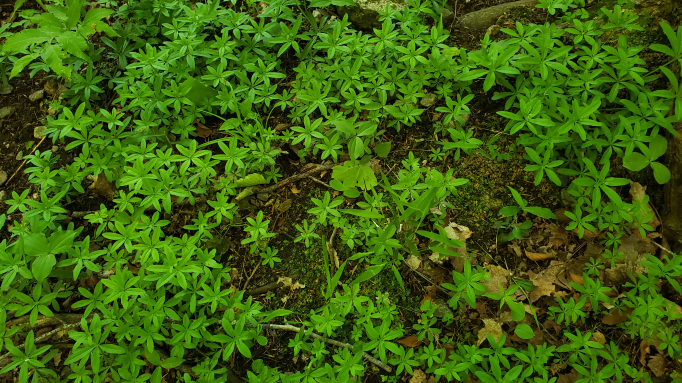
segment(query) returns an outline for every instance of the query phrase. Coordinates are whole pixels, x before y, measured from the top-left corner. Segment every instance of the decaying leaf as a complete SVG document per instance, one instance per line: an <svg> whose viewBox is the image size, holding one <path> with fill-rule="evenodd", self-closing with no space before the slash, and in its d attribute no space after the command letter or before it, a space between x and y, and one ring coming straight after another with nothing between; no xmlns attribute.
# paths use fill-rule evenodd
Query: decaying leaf
<svg viewBox="0 0 682 383"><path fill-rule="evenodd" d="M620 313L617 309L605 315L602 319L602 323L613 326L623 322L627 320L629 315L634 309L629 309Z"/></svg>
<svg viewBox="0 0 682 383"><path fill-rule="evenodd" d="M290 287L292 284L292 278L290 277L280 277L279 279L278 277L277 283L282 283L284 287Z"/></svg>
<svg viewBox="0 0 682 383"><path fill-rule="evenodd" d="M564 228L555 224L551 223L545 226L545 231L550 234L549 241L549 245L555 249L563 245L568 245L568 231Z"/></svg>
<svg viewBox="0 0 682 383"><path fill-rule="evenodd" d="M528 273L530 279L536 287L530 294L530 302L533 303L543 296L551 296L555 291L555 285L564 285L556 277L565 269L565 262L552 260L547 268L536 274L530 270Z"/></svg>
<svg viewBox="0 0 682 383"><path fill-rule="evenodd" d="M601 345L605 345L606 341L604 334L598 331L596 331L592 333L590 340L593 341L600 343Z"/></svg>
<svg viewBox="0 0 682 383"><path fill-rule="evenodd" d="M276 209L281 213L288 211L291 208L292 204L292 200L290 199L286 199L280 203L275 205Z"/></svg>
<svg viewBox="0 0 682 383"><path fill-rule="evenodd" d="M629 192L632 197L633 201L641 200L646 197L646 187L636 182L630 181L630 186L631 188ZM660 225L660 222L655 214L653 214L653 218L647 223L655 229ZM648 203L647 206L650 211L653 212L653 209L650 203ZM644 217L648 212L640 212L641 216Z"/></svg>
<svg viewBox="0 0 682 383"><path fill-rule="evenodd" d="M661 354L657 354L649 359L648 364L647 364L651 371L659 378L665 375L666 365L667 363L665 359Z"/></svg>
<svg viewBox="0 0 682 383"><path fill-rule="evenodd" d="M497 321L493 319L483 319L484 324L484 328L480 329L478 332L478 338L477 345L479 346L487 339L487 335L490 334L497 342L504 333L502 329L502 324Z"/></svg>
<svg viewBox="0 0 682 383"><path fill-rule="evenodd" d="M423 383L427 382L427 375L421 370L416 369L418 370L414 370L414 373L409 382L410 383Z"/></svg>
<svg viewBox="0 0 682 383"><path fill-rule="evenodd" d="M112 200L115 194L115 188L113 184L108 180L104 173L100 173L99 175L93 177L93 183L88 187L96 194L102 196L110 200Z"/></svg>
<svg viewBox="0 0 682 383"><path fill-rule="evenodd" d="M581 285L583 285L584 281L582 276L571 272L569 274L571 281L577 283Z"/></svg>
<svg viewBox="0 0 682 383"><path fill-rule="evenodd" d="M197 136L204 138L208 137L213 133L211 129L207 128L205 125L200 122L198 122L196 128L196 132Z"/></svg>
<svg viewBox="0 0 682 383"><path fill-rule="evenodd" d="M496 265L486 265L490 275L490 280L482 282L486 287L487 293L498 293L503 292L507 289L508 285L508 279L511 274L508 270Z"/></svg>
<svg viewBox="0 0 682 383"><path fill-rule="evenodd" d="M650 349L648 341L644 340L642 340L640 344L639 350L640 352L640 362L643 366L647 367L647 360L646 356L650 353Z"/></svg>
<svg viewBox="0 0 682 383"><path fill-rule="evenodd" d="M397 341L399 343L406 347L411 348L417 347L423 343L422 341L418 340L418 338L414 336L408 336L404 338Z"/></svg>
<svg viewBox="0 0 682 383"><path fill-rule="evenodd" d="M540 261L548 259L554 258L555 256L551 254L537 253L526 251L525 252L527 258L533 261Z"/></svg>
<svg viewBox="0 0 682 383"><path fill-rule="evenodd" d="M468 227L457 224L457 223L452 222L448 225L444 229L448 238L452 240L459 240L464 242L471 237L473 233ZM465 262L468 258L466 243L464 245L458 248L448 248L457 252L463 256L461 257L449 257L450 261L456 271L461 272L464 270L464 266Z"/></svg>
<svg viewBox="0 0 682 383"><path fill-rule="evenodd" d="M405 261L412 270L416 270L420 267L421 263L421 259L420 258L413 255L409 255L411 256Z"/></svg>

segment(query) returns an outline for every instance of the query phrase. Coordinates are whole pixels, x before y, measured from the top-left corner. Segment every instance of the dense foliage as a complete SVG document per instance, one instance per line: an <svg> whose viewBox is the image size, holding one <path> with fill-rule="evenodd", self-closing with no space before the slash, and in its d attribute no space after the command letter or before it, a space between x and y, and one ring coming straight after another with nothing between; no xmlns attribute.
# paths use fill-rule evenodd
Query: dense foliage
<svg viewBox="0 0 682 383"><path fill-rule="evenodd" d="M617 5L591 20L573 1L543 1L539 6L571 23L561 30L555 23L501 29L507 38L494 42L488 33L474 52L452 46L441 19L441 4L413 0L405 9L381 11L380 27L370 32L354 29L346 16L330 17L320 8L353 5L349 0L278 0L193 3L188 1L132 0L122 5L110 0L41 2L42 11L17 11L19 21L2 29L2 82L27 71L33 76L40 71L67 81L70 89L51 105L44 135L74 154L72 163L58 168L55 152L37 150L27 158L30 188L7 199L9 239L0 243L2 339L10 362L1 372L16 371L19 383L70 380L89 382L233 381L234 359L248 361L248 382L362 382L379 367L385 381L397 381L419 369L447 381L476 377L483 382L555 382L547 366L558 363L578 371L581 382L652 381L615 342L597 343L583 326L594 313L617 312L628 316L619 326L627 336L656 343L672 362L682 358L681 315L671 297L681 293L682 255L645 256L623 286L607 286L598 278L602 269L624 262L625 254L619 250L624 235L647 236L653 215L646 198L629 200L621 194L629 181L609 173L615 159L635 172L650 167L657 182L668 182L671 172L659 161L667 148L666 134L676 135L672 125L682 119L682 88L678 62L682 62L682 30L660 23L668 42L647 47L632 45L628 33L641 29L633 12ZM570 282L575 296L557 297L545 316L565 326L562 347L539 344L516 349L505 344L506 336L487 335L486 342L459 342L446 335L456 316L481 300L499 301L500 312L511 312L513 332L524 340L543 330L529 298L534 283L514 275L508 288L490 293L483 284L490 272L470 261L441 211L454 207L449 199L467 180L453 177L453 171L424 166L423 157L411 152L400 162L397 178L375 173L371 161L388 156L392 145L382 137L423 123L423 99L435 96L440 119L431 125L435 133L447 136L429 158L436 160L451 152L456 160L484 145L466 125L469 104L480 87L506 103L498 114L508 120L505 131L516 139L538 184L548 181L567 188L573 205L565 214L578 237L599 231L605 253L585 265L581 283ZM274 235L266 212L241 209L242 201L283 179L278 159L295 145L300 159L315 163L328 161L332 174L331 188L312 200L308 218L295 224L300 242L325 260L327 274L320 292L327 303L309 313L266 309L244 291L231 288L231 273L207 242L231 228L243 226L243 243L265 268L277 268L282 250L268 245ZM437 305L427 300L418 310L418 323L404 323L392 298L362 295L361 285L381 273L391 273L402 288L407 258L435 252L442 258L461 257L463 265L444 286L452 313L436 317ZM530 206L518 191L509 188L516 205L502 208L505 241L522 238L536 216L549 221L557 218L549 208ZM305 356L306 368L296 371L250 360L257 346L269 343L264 330L280 328L295 356ZM65 206L83 194L88 178L116 192L110 202L78 219ZM60 349L48 342L55 332L36 334L34 326L54 316L73 342L63 353L70 375L58 375L51 363ZM202 206L179 235L168 234L164 214L188 205ZM330 271L334 261L326 244L332 231L355 254ZM668 65L649 69L639 54L646 49L669 55ZM202 140L200 130L208 117L222 120L217 139ZM422 345L409 348L395 341L413 334ZM272 126L271 115L284 116L293 126ZM83 315L79 320L64 322L66 313ZM95 277L95 286L74 282ZM348 270L351 263L360 271L352 278Z"/></svg>

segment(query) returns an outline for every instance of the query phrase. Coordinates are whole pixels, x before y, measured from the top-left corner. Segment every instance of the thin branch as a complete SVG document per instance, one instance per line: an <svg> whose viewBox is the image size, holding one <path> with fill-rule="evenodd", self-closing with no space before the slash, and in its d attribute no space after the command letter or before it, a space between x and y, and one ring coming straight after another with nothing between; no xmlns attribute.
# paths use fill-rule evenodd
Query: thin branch
<svg viewBox="0 0 682 383"><path fill-rule="evenodd" d="M297 180L304 178L310 177L315 174L319 173L323 171L331 169L339 164L332 163L328 164L320 165L313 169L307 172L292 176L272 186L261 189L256 192L259 193L266 193L271 194L275 191Z"/></svg>
<svg viewBox="0 0 682 383"><path fill-rule="evenodd" d="M65 325L61 327L55 329L42 335L34 340L34 344L40 343L49 338L56 333L60 331L63 331L80 326L82 324L79 322ZM9 357L12 356L12 352L8 352L0 357L0 362ZM25 343L16 347L21 350L22 350L26 347ZM90 322L93 318L88 318L87 321Z"/></svg>
<svg viewBox="0 0 682 383"><path fill-rule="evenodd" d="M317 178L310 176L308 178L324 186L331 189L331 186Z"/></svg>
<svg viewBox="0 0 682 383"><path fill-rule="evenodd" d="M309 336L320 341L339 347L348 348L346 349L352 350L353 346L347 343L343 343L335 340L326 338L314 333L310 333ZM392 368L381 361L373 357L367 353L363 351L363 357L368 361L374 364L389 373L392 373ZM264 324L263 323L262 328L267 328L287 331L300 332L301 328L290 325Z"/></svg>
<svg viewBox="0 0 682 383"><path fill-rule="evenodd" d="M22 163L15 171L8 180L7 179L6 185L10 183L11 181L16 175L19 171L25 164L27 161L27 159L24 159L24 161ZM39 143L33 148L29 155L32 155L34 152L42 143L47 137L48 136L43 136L43 137Z"/></svg>
<svg viewBox="0 0 682 383"><path fill-rule="evenodd" d="M261 264L260 259L259 259L254 269L250 275L247 279L244 285L241 289L242 290L246 290L246 287L247 289L249 283L255 274Z"/></svg>

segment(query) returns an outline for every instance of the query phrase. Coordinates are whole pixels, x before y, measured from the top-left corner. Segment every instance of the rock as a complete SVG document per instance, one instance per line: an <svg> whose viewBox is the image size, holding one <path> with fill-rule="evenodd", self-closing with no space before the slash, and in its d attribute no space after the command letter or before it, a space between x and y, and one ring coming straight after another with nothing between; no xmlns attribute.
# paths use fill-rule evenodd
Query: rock
<svg viewBox="0 0 682 383"><path fill-rule="evenodd" d="M442 318L449 314L454 315L451 309L450 309L445 301L439 299L435 302L437 305L433 315L438 318Z"/></svg>
<svg viewBox="0 0 682 383"><path fill-rule="evenodd" d="M663 230L663 234L670 244L672 251L678 254L682 252L682 204L679 198L682 193L682 135L675 137L668 137L668 148L666 154L667 166L671 174L671 179L664 186L664 205L662 210ZM682 123L676 123L675 128L678 133L682 134Z"/></svg>
<svg viewBox="0 0 682 383"><path fill-rule="evenodd" d="M387 5L390 5L392 10L401 11L406 7L406 2L403 0L355 0L355 3L359 6L355 7L345 6L339 7L339 13L343 15L347 14L349 20L359 29L371 30L373 28L381 28L381 23L379 20L379 11L385 11Z"/></svg>
<svg viewBox="0 0 682 383"><path fill-rule="evenodd" d="M12 92L13 88L10 84L7 84L3 83L1 84L0 85L0 94L5 95L9 94Z"/></svg>
<svg viewBox="0 0 682 383"><path fill-rule="evenodd" d="M9 117L14 113L15 109L13 106L8 106L0 109L0 119L3 119Z"/></svg>
<svg viewBox="0 0 682 383"><path fill-rule="evenodd" d="M51 150L54 154L55 153L59 150L59 147L56 145L53 145Z"/></svg>
<svg viewBox="0 0 682 383"><path fill-rule="evenodd" d="M441 13L444 27L445 26L449 26L454 20L454 13L450 10L444 7L441 7Z"/></svg>
<svg viewBox="0 0 682 383"><path fill-rule="evenodd" d="M499 17L513 8L523 6L527 6L531 7L535 6L538 2L537 0L522 0L514 2L502 4L494 6L477 11L469 13L460 18L458 26L472 30L479 30L486 29L495 24Z"/></svg>
<svg viewBox="0 0 682 383"><path fill-rule="evenodd" d="M0 171L0 185L3 185L6 181L8 177L7 172L4 171Z"/></svg>
<svg viewBox="0 0 682 383"><path fill-rule="evenodd" d="M39 90L29 95L29 100L33 102L40 100L44 97L44 90Z"/></svg>
<svg viewBox="0 0 682 383"><path fill-rule="evenodd" d="M428 93L423 97L421 98L420 103L423 106L428 108L436 103L438 99L437 95L434 93Z"/></svg>
<svg viewBox="0 0 682 383"><path fill-rule="evenodd" d="M0 203L3 203L5 201L6 197L6 191L2 190L4 191L0 191Z"/></svg>
<svg viewBox="0 0 682 383"><path fill-rule="evenodd" d="M19 151L16 156L16 160L22 160L23 158L23 151Z"/></svg>
<svg viewBox="0 0 682 383"><path fill-rule="evenodd" d="M34 138L38 139L42 138L43 134L43 133L47 128L44 126L36 126L34 129Z"/></svg>

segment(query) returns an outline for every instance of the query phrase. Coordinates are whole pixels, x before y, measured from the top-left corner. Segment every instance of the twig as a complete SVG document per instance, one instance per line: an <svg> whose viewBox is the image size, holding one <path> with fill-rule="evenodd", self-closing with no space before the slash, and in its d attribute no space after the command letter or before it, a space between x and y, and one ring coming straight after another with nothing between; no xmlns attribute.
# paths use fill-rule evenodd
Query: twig
<svg viewBox="0 0 682 383"><path fill-rule="evenodd" d="M272 194L274 191L302 178L306 178L323 171L331 169L339 164L330 163L332 164L328 164L320 165L313 169L307 172L292 176L272 186L261 189L256 192L258 193L265 193Z"/></svg>
<svg viewBox="0 0 682 383"><path fill-rule="evenodd" d="M276 289L284 286L284 283L280 282L274 282L254 289L250 291L245 295L249 296L253 296L263 294ZM301 275L297 273L292 275L289 277L292 279L298 278Z"/></svg>
<svg viewBox="0 0 682 383"><path fill-rule="evenodd" d="M249 283L255 274L262 262L258 261L253 271L249 277L247 279L244 285L241 289L242 290L246 290L246 287L247 289Z"/></svg>
<svg viewBox="0 0 682 383"><path fill-rule="evenodd" d="M657 246L661 249L670 254L675 255L672 251L662 246L654 241L651 241L653 244Z"/></svg>
<svg viewBox="0 0 682 383"><path fill-rule="evenodd" d="M60 331L63 331L80 326L81 324L79 321L78 323L74 323L62 326L44 334L34 340L34 344L37 344L49 338L54 334ZM10 357L13 353L9 352L0 357L0 362L8 357ZM21 350L25 348L26 344L25 343L16 347ZM89 323L93 318L88 318Z"/></svg>
<svg viewBox="0 0 682 383"><path fill-rule="evenodd" d="M6 184L10 184L9 183L16 175L19 171L25 164L27 161L27 157L22 163L15 171L7 181ZM32 155L34 152L42 143L47 137L48 136L43 136L43 137L40 141L32 150L29 154L30 155Z"/></svg>
<svg viewBox="0 0 682 383"><path fill-rule="evenodd" d="M347 343L343 343L335 340L326 338L314 333L309 333L309 336L314 339L339 347L343 347L353 351L353 346ZM389 373L392 373L392 368L381 361L373 357L367 353L363 351L363 357L368 361L376 365L384 370ZM288 331L299 332L301 331L301 328L290 325L262 324L261 327L266 328Z"/></svg>
<svg viewBox="0 0 682 383"><path fill-rule="evenodd" d="M56 314L52 317L42 316L39 317L34 325L29 325L28 329L32 329L44 327L54 325L64 325L76 323L80 321L83 316L80 314ZM6 328L10 328L13 326L24 324L29 322L30 315L24 315L8 322L5 324Z"/></svg>
<svg viewBox="0 0 682 383"><path fill-rule="evenodd" d="M315 178L316 177L309 176L308 178L326 187L331 189L331 186L324 182L319 179Z"/></svg>

